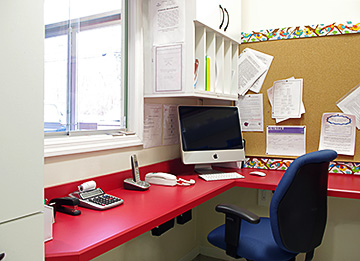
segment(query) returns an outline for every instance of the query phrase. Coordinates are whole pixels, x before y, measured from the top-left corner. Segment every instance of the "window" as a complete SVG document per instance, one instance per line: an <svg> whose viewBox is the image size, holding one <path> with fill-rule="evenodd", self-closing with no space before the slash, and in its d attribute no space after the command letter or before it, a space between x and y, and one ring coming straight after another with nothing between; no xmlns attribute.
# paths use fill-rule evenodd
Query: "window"
<svg viewBox="0 0 360 261"><path fill-rule="evenodd" d="M127 1L123 0L45 0L45 52L45 72L44 129L45 133L44 146L44 156L47 157L142 145L143 127L143 86L144 82L143 65L143 41L142 0ZM121 135L120 130L131 130Z"/></svg>
<svg viewBox="0 0 360 261"><path fill-rule="evenodd" d="M115 130L126 129L126 99L122 76L123 67L122 58L122 33L121 0L45 0L45 87L44 110L44 133L57 132L69 135L73 133L86 131Z"/></svg>

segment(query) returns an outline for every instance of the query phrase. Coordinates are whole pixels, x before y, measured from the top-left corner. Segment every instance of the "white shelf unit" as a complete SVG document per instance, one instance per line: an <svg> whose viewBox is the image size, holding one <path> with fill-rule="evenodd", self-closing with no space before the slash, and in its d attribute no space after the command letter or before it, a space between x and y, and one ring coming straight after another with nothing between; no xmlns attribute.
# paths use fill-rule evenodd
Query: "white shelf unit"
<svg viewBox="0 0 360 261"><path fill-rule="evenodd" d="M194 21L195 35L194 51L195 55L193 60L198 59L199 63L197 84L194 88L194 92L195 96L201 94L210 97L216 97L220 99L231 100L237 100L238 97L237 92L237 85L238 77L237 72L238 42L219 31L211 28L198 21ZM206 57L210 57L210 91L205 91L206 79Z"/></svg>
<svg viewBox="0 0 360 261"><path fill-rule="evenodd" d="M183 53L182 68L183 66L183 82L181 91L156 91L154 78L155 74L154 64L147 66L145 70L147 80L145 84L145 98L170 97L190 97L205 98L235 101L238 99L238 80L237 65L239 41L233 38L226 32L213 28L194 18L194 14L190 12L186 16L188 20L186 21L184 42L182 43ZM210 91L205 90L206 71L205 64L206 60L206 56L210 57ZM194 86L194 79L195 59L198 59L199 63L197 82ZM148 56L154 46L148 46ZM146 57L147 61L151 60L150 57ZM151 34L149 39L153 40ZM170 45L176 43L167 43ZM149 26L150 30L151 33L151 26Z"/></svg>

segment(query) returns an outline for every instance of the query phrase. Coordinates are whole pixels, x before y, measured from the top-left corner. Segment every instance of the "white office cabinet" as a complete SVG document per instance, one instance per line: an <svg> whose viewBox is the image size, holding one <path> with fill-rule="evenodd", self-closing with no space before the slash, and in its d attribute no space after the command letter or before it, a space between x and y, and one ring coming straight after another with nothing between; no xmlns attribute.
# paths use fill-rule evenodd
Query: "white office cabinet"
<svg viewBox="0 0 360 261"><path fill-rule="evenodd" d="M6 254L3 260L16 261L31 260L38 261L43 260L43 214L36 214L31 216L8 222L0 224L0 254L2 253Z"/></svg>
<svg viewBox="0 0 360 261"><path fill-rule="evenodd" d="M1 120L0 141L0 195L2 199L0 203L0 253L5 253L5 260L43 260L44 227L42 210L44 202L43 189L44 174L43 169L43 59L44 26L43 21L43 0L26 1L18 0L1 0L0 5L0 19L2 38L0 52L0 116ZM18 255L22 252L23 256Z"/></svg>
<svg viewBox="0 0 360 261"><path fill-rule="evenodd" d="M206 24L211 27L215 28L229 36L234 39L240 42L241 38L241 1L239 0L196 0L196 20Z"/></svg>
<svg viewBox="0 0 360 261"><path fill-rule="evenodd" d="M192 1L180 0L176 1L180 10L179 15L177 33L170 37L163 36L160 31L158 25L162 22L160 14L161 10L156 5L159 1L153 0L146 3L150 6L144 6L144 10L149 10L148 15L144 20L145 36L149 41L145 41L145 97L188 97L209 98L235 101L238 97L238 76L237 69L238 49L240 42L240 13L240 1L233 0L221 1L208 1L200 0ZM219 26L221 13L220 2L222 7L227 9L230 14L230 21L227 31L223 30L227 23L227 17L221 30ZM169 51L172 47L177 52L172 61L177 64L174 68L158 65L166 64L173 53ZM174 80L166 82L167 78ZM161 85L162 79L166 84ZM170 74L175 71L174 75Z"/></svg>

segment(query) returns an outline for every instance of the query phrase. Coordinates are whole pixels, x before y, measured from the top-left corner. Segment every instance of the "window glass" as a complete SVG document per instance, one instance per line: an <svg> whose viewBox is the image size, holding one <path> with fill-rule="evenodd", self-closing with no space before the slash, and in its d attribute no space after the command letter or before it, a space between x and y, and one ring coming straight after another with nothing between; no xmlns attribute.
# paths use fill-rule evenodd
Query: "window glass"
<svg viewBox="0 0 360 261"><path fill-rule="evenodd" d="M83 123L88 124L87 129L106 129L120 127L120 120L121 116L120 107L122 103L121 98L122 97L120 88L121 84L121 55L120 57L121 38L119 32L121 30L120 25L109 26L109 27L83 31L79 33L78 52L78 120L81 129L85 128L81 126Z"/></svg>
<svg viewBox="0 0 360 261"><path fill-rule="evenodd" d="M61 36L49 38L45 40L45 62L46 66L45 71L44 83L46 87L45 92L44 115L44 128L45 132L60 131L65 131L66 122L67 98L66 88L67 84L67 35L59 35Z"/></svg>
<svg viewBox="0 0 360 261"><path fill-rule="evenodd" d="M72 133L76 131L125 129L125 107L124 87L122 83L122 72L124 68L121 58L122 43L121 0L45 0L45 75L44 132Z"/></svg>

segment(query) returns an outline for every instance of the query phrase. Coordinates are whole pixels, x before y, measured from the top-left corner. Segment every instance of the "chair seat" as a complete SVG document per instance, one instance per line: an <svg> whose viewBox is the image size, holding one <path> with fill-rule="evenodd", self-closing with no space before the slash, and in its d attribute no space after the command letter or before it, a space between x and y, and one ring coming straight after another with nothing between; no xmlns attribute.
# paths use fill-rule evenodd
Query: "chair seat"
<svg viewBox="0 0 360 261"><path fill-rule="evenodd" d="M297 255L297 253L288 252L281 249L275 241L271 230L270 219L268 218L261 218L259 224L251 224L245 221L241 221L241 226L238 250L237 253L239 257L243 257L250 260L259 261L276 261L289 260ZM208 241L215 246L225 250L226 249L225 236L225 225L222 225L209 233L208 237Z"/></svg>

